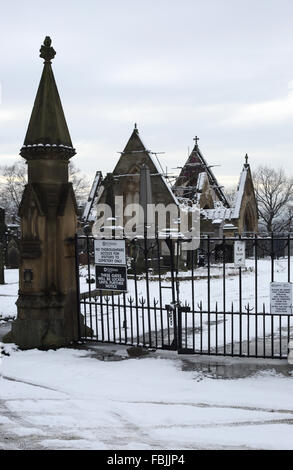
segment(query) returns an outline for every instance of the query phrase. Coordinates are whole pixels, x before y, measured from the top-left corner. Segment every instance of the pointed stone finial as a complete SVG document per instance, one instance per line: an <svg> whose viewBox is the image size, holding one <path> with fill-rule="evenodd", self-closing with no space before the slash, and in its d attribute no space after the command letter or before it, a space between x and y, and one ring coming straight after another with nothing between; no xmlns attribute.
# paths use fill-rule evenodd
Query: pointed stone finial
<svg viewBox="0 0 293 470"><path fill-rule="evenodd" d="M43 63L51 63L51 60L55 57L56 53L56 52L51 45L52 42L50 37L48 36L46 36L43 45L41 46L40 53L40 57L44 59L45 62Z"/></svg>
<svg viewBox="0 0 293 470"><path fill-rule="evenodd" d="M137 131L138 131L137 127L137 123L135 123L134 126L134 130Z"/></svg>

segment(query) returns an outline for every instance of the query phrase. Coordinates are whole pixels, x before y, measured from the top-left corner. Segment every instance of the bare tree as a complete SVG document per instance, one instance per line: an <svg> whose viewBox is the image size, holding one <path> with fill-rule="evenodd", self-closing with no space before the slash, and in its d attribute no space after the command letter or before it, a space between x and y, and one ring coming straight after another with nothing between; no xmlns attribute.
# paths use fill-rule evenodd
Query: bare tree
<svg viewBox="0 0 293 470"><path fill-rule="evenodd" d="M237 193L237 185L232 185L234 186L229 186L226 188L225 189L225 195L229 203L232 207L235 205Z"/></svg>
<svg viewBox="0 0 293 470"><path fill-rule="evenodd" d="M75 163L70 162L69 165L69 181L71 181L73 186L78 205L82 204L87 200L90 189L90 184L88 179L86 175L82 173L80 169L76 167Z"/></svg>
<svg viewBox="0 0 293 470"><path fill-rule="evenodd" d="M7 218L11 218L17 215L22 196L23 190L27 180L26 176L27 174L26 164L21 161L20 162L16 162L9 166L4 166L0 168L1 181L0 186L0 205L5 209Z"/></svg>
<svg viewBox="0 0 293 470"><path fill-rule="evenodd" d="M293 201L293 178L285 175L284 169L275 169L265 166L261 166L253 173L253 178L256 197L258 205L260 224L264 226L267 232L287 232L291 229L293 213L292 209Z"/></svg>
<svg viewBox="0 0 293 470"><path fill-rule="evenodd" d="M11 219L17 216L25 184L27 183L27 168L26 163L22 161L18 161L9 166L0 167L0 206L5 208L7 220ZM72 182L78 205L80 205L87 200L90 187L88 179L74 164L70 162L69 167L69 181Z"/></svg>

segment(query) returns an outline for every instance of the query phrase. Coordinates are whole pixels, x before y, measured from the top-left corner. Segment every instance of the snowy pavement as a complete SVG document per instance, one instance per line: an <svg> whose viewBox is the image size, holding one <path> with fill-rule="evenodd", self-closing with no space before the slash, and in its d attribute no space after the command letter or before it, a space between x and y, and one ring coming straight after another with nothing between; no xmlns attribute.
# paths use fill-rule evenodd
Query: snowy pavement
<svg viewBox="0 0 293 470"><path fill-rule="evenodd" d="M285 361L277 361L287 374L275 372L272 365L264 365L264 370L243 378L229 380L212 378L199 367L186 367L186 361L191 361L196 366L200 358L194 357L177 357L169 352L156 356L129 360L125 348L110 346L91 347L87 350L63 349L56 351L16 351L10 346L6 346L11 356L2 356L0 386L0 449L213 449L293 449L293 375Z"/></svg>

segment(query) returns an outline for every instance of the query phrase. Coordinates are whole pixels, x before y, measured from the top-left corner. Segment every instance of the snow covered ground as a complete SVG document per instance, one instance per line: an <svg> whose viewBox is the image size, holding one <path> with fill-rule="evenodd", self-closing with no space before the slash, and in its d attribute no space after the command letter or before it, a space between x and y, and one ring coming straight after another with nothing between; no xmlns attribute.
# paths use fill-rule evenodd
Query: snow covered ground
<svg viewBox="0 0 293 470"><path fill-rule="evenodd" d="M61 349L57 351L20 351L10 345L4 345L7 354L0 357L0 449L210 449L293 449L293 370L286 361L235 359L210 359L197 356L179 356L169 351L155 353L138 359L128 358L125 347L109 345L90 346L85 349ZM0 314L3 318L16 315L15 303L17 296L17 271L10 270L5 272L7 285L0 287ZM0 326L0 340L7 325L4 321ZM212 368L222 371L218 375L209 373ZM240 368L245 373L239 374L234 372Z"/></svg>
<svg viewBox="0 0 293 470"><path fill-rule="evenodd" d="M0 385L0 449L221 449L293 449L293 374L282 375L272 371L272 365L263 366L268 369L245 378L230 380L210 378L202 371L182 370L182 358L145 357L138 359L122 359L126 352L116 347L116 353L122 360L112 361L100 360L108 357L106 352L65 349L45 352L34 350L24 352L16 351L2 358Z"/></svg>

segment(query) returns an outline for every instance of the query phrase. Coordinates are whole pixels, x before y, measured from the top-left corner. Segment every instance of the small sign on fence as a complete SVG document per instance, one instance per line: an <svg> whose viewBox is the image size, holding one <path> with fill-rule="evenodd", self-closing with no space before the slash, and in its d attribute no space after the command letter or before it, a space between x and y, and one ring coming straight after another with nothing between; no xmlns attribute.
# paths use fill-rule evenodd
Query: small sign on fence
<svg viewBox="0 0 293 470"><path fill-rule="evenodd" d="M105 290L127 292L127 277L126 254L126 245L125 240L95 240L94 244L96 271L96 288L100 290Z"/></svg>
<svg viewBox="0 0 293 470"><path fill-rule="evenodd" d="M271 314L292 314L292 282L271 282L270 287L270 296Z"/></svg>
<svg viewBox="0 0 293 470"><path fill-rule="evenodd" d="M96 265L96 288L101 290L122 291L127 291L127 270L126 266L106 266Z"/></svg>
<svg viewBox="0 0 293 470"><path fill-rule="evenodd" d="M238 240L234 242L234 266L238 268L245 267L245 241Z"/></svg>
<svg viewBox="0 0 293 470"><path fill-rule="evenodd" d="M95 254L95 264L112 265L126 265L126 253L125 240L95 240L94 244Z"/></svg>

